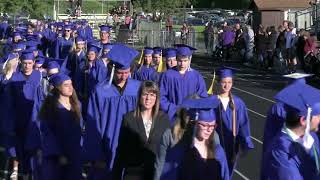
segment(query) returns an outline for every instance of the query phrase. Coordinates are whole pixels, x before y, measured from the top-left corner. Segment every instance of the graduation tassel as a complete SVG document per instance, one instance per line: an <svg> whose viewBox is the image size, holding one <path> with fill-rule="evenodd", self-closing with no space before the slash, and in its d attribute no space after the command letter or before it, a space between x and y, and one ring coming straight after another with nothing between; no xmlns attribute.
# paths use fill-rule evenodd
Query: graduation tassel
<svg viewBox="0 0 320 180"><path fill-rule="evenodd" d="M157 72L160 73L165 71L166 69L166 65L163 61L163 59L161 55L161 59L159 64L157 68Z"/></svg>
<svg viewBox="0 0 320 180"><path fill-rule="evenodd" d="M216 76L216 73L214 69L214 73L212 81L210 86L207 92L209 94L207 95L212 95L213 93L213 88Z"/></svg>
<svg viewBox="0 0 320 180"><path fill-rule="evenodd" d="M110 77L108 84L110 88L113 78L115 69L115 65L113 63L113 65Z"/></svg>
<svg viewBox="0 0 320 180"><path fill-rule="evenodd" d="M143 62L143 58L144 52L143 54L144 50L144 47L141 52L141 53L138 63L140 66Z"/></svg>

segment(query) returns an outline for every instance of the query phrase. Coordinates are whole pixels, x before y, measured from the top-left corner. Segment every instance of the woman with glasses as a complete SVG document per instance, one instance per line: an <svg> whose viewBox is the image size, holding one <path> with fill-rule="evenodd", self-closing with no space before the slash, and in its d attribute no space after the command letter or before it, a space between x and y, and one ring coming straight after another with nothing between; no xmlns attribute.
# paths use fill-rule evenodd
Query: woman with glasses
<svg viewBox="0 0 320 180"><path fill-rule="evenodd" d="M211 106L214 106L218 104L218 99L215 99L215 102L211 104L203 100L205 99L199 99L197 100L190 100L185 102L183 106L191 108L189 111L190 116L192 120L195 120L194 131L191 143L191 147L185 150L185 154L181 162L178 172L177 176L177 180L195 180L193 179L202 180L229 180L229 175L228 166L224 150L220 144L215 143L214 137L214 133L216 126L217 128L215 113L213 109L207 109Z"/></svg>
<svg viewBox="0 0 320 180"><path fill-rule="evenodd" d="M230 92L233 85L233 74L232 70L228 69L220 69L219 72L218 88L218 92L216 96L212 96L212 98L218 98L220 101L218 108L216 108L216 121L218 125L217 131L219 135L221 142L222 147L224 148L226 153L229 169L230 177L232 177L233 169L235 168L236 164L239 154L243 155L249 150L254 148L254 145L251 139L250 134L250 123L245 103L237 96Z"/></svg>
<svg viewBox="0 0 320 180"><path fill-rule="evenodd" d="M170 127L168 115L159 110L159 106L160 100L159 101L160 93L157 84L151 81L144 81L139 90L137 106L135 111L126 114L123 119L119 137L118 146L113 171L114 179L135 180L135 179L146 180L153 180L154 166L155 159L162 135L165 130ZM122 173L124 175L121 179Z"/></svg>
<svg viewBox="0 0 320 180"><path fill-rule="evenodd" d="M161 140L155 165L155 173L154 180L175 180L182 174L179 174L182 163L184 158L192 145L195 126L195 123L197 119L197 113L192 113L195 111L190 108L213 108L217 106L217 100L213 98L207 98L199 99L199 96L194 95L189 98L182 103L181 108L177 113L177 117L174 125L171 129L167 129L164 133ZM215 145L219 145L219 138L216 132L213 131L213 138L211 142ZM225 174L225 172L221 174Z"/></svg>

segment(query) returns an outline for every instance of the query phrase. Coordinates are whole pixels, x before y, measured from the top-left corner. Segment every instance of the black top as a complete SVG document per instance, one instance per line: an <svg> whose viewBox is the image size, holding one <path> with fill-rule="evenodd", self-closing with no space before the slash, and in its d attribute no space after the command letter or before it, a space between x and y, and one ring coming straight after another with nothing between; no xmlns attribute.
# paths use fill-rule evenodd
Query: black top
<svg viewBox="0 0 320 180"><path fill-rule="evenodd" d="M147 138L142 118L135 118L133 112L127 113L124 117L120 131L117 151L115 159L115 163L113 169L113 175L115 180L121 179L121 174L124 169L126 175L136 175L142 177L146 180L149 180L153 178L154 168L154 164L156 156L157 151L158 151L162 135L166 129L170 128L169 118L168 115L161 111L159 111L158 115L153 121L152 127L148 138Z"/></svg>
<svg viewBox="0 0 320 180"><path fill-rule="evenodd" d="M222 168L219 162L215 159L206 159L202 158L198 150L194 147L192 147L186 154L184 159L182 163L181 162L181 167L179 168L177 180L220 180L222 179L221 172L221 168Z"/></svg>

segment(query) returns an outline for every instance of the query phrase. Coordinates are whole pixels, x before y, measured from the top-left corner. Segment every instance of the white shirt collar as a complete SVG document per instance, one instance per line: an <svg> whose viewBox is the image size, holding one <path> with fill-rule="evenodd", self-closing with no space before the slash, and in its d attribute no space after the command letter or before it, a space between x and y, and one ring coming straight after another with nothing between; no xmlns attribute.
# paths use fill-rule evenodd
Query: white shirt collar
<svg viewBox="0 0 320 180"><path fill-rule="evenodd" d="M301 140L301 138L288 128L285 126L284 126L282 130L282 132L290 136L293 140L293 141L301 143L299 141L300 138Z"/></svg>
<svg viewBox="0 0 320 180"><path fill-rule="evenodd" d="M302 138L297 135L292 131L284 125L283 130L282 128L282 132L290 136L293 140L294 141L300 144L304 147L308 153L311 148L314 142L314 138L310 135L310 133L307 134Z"/></svg>

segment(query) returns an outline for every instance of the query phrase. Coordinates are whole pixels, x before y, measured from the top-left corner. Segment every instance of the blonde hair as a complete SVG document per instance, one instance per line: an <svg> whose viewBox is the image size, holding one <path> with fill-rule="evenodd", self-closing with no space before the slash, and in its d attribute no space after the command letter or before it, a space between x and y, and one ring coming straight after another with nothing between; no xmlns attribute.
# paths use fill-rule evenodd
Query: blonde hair
<svg viewBox="0 0 320 180"><path fill-rule="evenodd" d="M4 75L10 75L7 73L12 72L14 72L17 67L19 61L18 58L13 58L15 59L12 59L8 61L7 62L3 68L3 70L2 70Z"/></svg>

